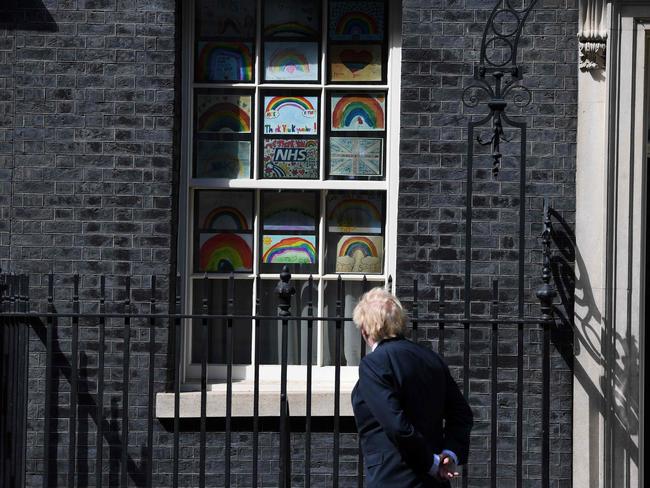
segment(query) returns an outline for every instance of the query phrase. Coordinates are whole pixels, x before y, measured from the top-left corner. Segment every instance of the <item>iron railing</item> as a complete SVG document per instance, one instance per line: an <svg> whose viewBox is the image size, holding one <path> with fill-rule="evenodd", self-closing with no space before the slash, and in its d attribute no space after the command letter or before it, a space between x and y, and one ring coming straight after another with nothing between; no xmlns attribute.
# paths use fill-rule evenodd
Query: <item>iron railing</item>
<svg viewBox="0 0 650 488"><path fill-rule="evenodd" d="M134 310L130 277L125 277L122 300L108 305L105 276L101 276L94 310L80 300L80 278L73 276L69 311L56 310L61 297L55 297L55 276L48 276L47 311L32 311L25 276L3 275L0 321L3 345L2 382L3 475L4 486L22 486L24 468L27 371L33 371L28 363L27 336L30 328L44 328L45 356L45 388L43 418L43 486L80 486L79 409L91 410L96 426L94 457L94 473L82 475L87 486L173 486L186 486L178 480L190 469L181 452L181 348L183 323L198 320L201 333L200 417L198 423L198 466L195 486L235 486L232 473L233 427L233 332L236 322L249 321L255 329L252 435L252 464L249 486L260 485L260 377L259 332L265 320L281 322L281 361L278 486L312 486L312 448L313 336L315 323L322 321L335 324L335 388L332 423L332 456L331 487L340 486L341 427L340 404L342 330L352 318L343 316L344 281L339 278L335 317L314 317L313 280L309 279L307 313L299 316L291 314L291 298L294 292L289 271L284 269L277 287L278 315L235 315L234 276L229 279L226 314L214 314L209 310L207 294L202 297L200 314L181 313L180 286L170 311L159 312L156 277L150 277L146 310ZM490 487L497 487L499 401L499 333L505 328L516 332L516 485L523 484L524 446L524 409L542 409L540 471L543 488L549 487L550 419L550 334L553 321L548 313L539 318L505 317L500 314L499 280L493 280L488 316L452 315L448 311L468 310L462 302L448 302L450 292L443 277L438 278L436 315L421 313L420 285L415 279L410 298L412 339L435 345L442 356L446 356L448 336L463 345L448 359L461 368L461 387L466 397L470 397L472 331L483 330L490 340L489 467ZM223 477L206 471L208 422L207 407L208 385L208 332L215 319L226 324L226 413L223 426ZM168 363L173 372L174 415L169 432L171 436L171 468L168 478L159 472L154 457L159 448L169 448L169 438L155 437L155 395L161 390L156 371L156 348L161 336L167 339L167 330L173 335L174 352ZM306 323L308 336L305 372L305 417L291 421L287 390L287 339L290 320ZM541 394L531 396L531 404L524 404L526 328L541 334ZM146 405L138 404L140 410L146 409L146 435L130 433L130 393L144 394L129 388L136 363L139 377L146 373ZM121 369L121 381L111 374L114 390L109 396L121 400L120 415L106 415L107 324L114 339L121 335L121 352L109 351L112 370ZM291 464L291 425L304 421L304 473L296 473ZM79 378L81 352L95 354L96 388ZM59 428L62 388L53 385L62 381L69 384L67 430ZM113 465L118 462L115 452L119 451L119 477L106 472L106 445L113 451ZM358 450L356 484L363 487L363 459ZM131 340L137 331L149 334L135 347ZM140 464L129 455L137 447L143 452ZM65 476L57 472L63 464L60 457L68 457ZM463 469L462 486L468 486L468 472ZM80 333L83 329L85 349L80 349ZM423 328L430 335L421 338ZM475 412L488 406L474 406Z"/></svg>

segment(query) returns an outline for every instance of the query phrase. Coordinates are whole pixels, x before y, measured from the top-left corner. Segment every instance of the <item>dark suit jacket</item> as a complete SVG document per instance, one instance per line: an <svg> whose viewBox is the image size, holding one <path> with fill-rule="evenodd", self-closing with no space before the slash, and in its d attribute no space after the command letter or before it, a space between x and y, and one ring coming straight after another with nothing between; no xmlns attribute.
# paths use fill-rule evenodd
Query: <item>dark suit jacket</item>
<svg viewBox="0 0 650 488"><path fill-rule="evenodd" d="M365 464L368 488L430 488L449 485L437 481L427 474L433 463L433 455L447 449L454 451L461 465L466 462L469 446L469 437L473 419L471 410L440 356L431 350L400 337L382 341L375 350L362 360L359 369L359 380L352 393L352 403Z"/></svg>

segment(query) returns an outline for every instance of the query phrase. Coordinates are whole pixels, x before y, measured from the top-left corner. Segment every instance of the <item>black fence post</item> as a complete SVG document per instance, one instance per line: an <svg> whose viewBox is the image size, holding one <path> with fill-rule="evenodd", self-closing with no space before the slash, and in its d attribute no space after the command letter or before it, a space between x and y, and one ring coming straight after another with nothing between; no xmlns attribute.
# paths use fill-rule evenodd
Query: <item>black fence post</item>
<svg viewBox="0 0 650 488"><path fill-rule="evenodd" d="M105 341L105 317L102 315L106 312L105 299L105 276L101 274L100 281L100 288L99 311L100 315L99 320L98 351L97 376L97 409L96 422L97 426L96 447L96 463L95 467L96 485L97 488L102 488L103 478L103 432L104 410L104 383L105 373L104 369Z"/></svg>
<svg viewBox="0 0 650 488"><path fill-rule="evenodd" d="M281 382L280 405L280 459L279 482L280 487L285 488L290 488L291 484L290 448L289 407L287 393L287 374L288 352L288 320L286 317L290 316L291 299L296 291L293 285L290 284L291 275L287 266L285 265L280 275L280 280L277 285L275 290L278 297L278 314L281 318Z"/></svg>

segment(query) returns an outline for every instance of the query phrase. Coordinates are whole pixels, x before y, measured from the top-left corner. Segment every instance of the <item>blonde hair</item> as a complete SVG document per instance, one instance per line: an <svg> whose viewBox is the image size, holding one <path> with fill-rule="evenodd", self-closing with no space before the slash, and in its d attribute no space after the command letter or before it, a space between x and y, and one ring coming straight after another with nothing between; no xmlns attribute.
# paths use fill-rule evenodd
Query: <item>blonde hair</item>
<svg viewBox="0 0 650 488"><path fill-rule="evenodd" d="M358 328L363 329L368 336L374 341L378 341L404 334L406 326L406 315L400 302L395 296L382 288L376 287L364 294L355 308L353 314L353 320Z"/></svg>

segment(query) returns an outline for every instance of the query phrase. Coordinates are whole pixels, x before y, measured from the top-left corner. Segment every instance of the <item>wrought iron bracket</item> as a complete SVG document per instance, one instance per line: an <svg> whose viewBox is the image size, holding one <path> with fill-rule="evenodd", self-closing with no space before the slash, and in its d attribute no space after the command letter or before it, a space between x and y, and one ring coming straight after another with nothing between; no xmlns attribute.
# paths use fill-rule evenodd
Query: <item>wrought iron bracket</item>
<svg viewBox="0 0 650 488"><path fill-rule="evenodd" d="M492 121L492 134L486 141L478 135L475 141L484 146L491 145L491 155L493 159L492 174L496 178L501 167L502 155L500 145L502 141L511 142L505 136L503 128L505 122L510 122L505 112L510 103L522 108L530 104L533 98L530 90L521 84L523 76L517 61L517 52L524 24L538 0L530 0L529 5L518 9L512 6L511 0L498 0L489 17L482 38L479 64L475 67L473 82L463 90L463 104L469 108L476 107L483 96L487 96L487 105L490 111L486 119Z"/></svg>

